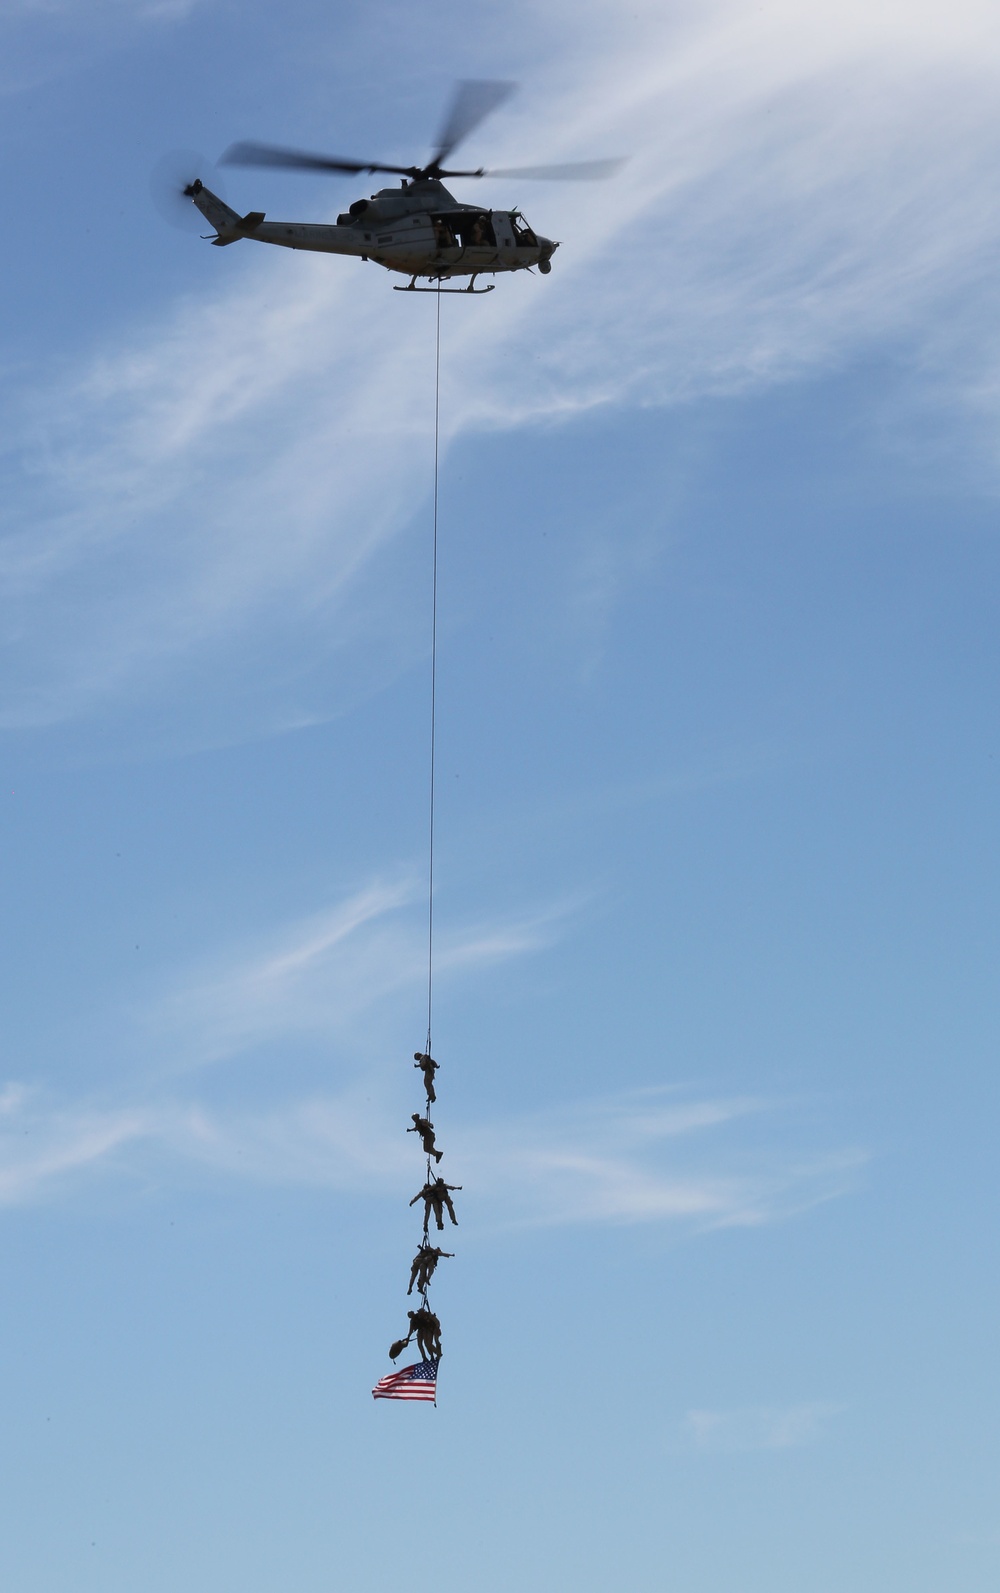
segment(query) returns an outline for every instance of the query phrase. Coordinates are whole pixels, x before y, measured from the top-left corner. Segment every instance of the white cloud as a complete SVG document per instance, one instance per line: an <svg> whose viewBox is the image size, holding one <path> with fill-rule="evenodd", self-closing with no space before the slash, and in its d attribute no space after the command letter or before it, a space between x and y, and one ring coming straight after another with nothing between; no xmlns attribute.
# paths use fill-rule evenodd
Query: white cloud
<svg viewBox="0 0 1000 1593"><path fill-rule="evenodd" d="M373 881L338 903L252 945L212 957L137 1014L116 1017L120 1083L75 1102L13 1083L0 1091L0 1201L13 1202L63 1190L71 1174L118 1171L136 1173L151 1162L195 1166L218 1175L347 1191L400 1192L419 1172L419 1159L400 1128L413 1104L384 1035L393 1031L401 996L408 1009L426 979L426 921L406 878ZM472 1227L669 1222L697 1229L757 1225L782 1219L851 1189L866 1158L856 1150L785 1148L793 1115L780 1103L659 1086L474 1122L447 1123L448 1175L464 1185ZM438 987L550 945L573 905L558 904L502 922L442 925L434 966ZM267 1090L253 1095L247 1072L264 1046L282 1055L280 1072L269 1061ZM338 1084L304 1088L300 1080L318 1041L323 1048L323 1076ZM178 1078L211 1065L196 1089L178 1090ZM83 1059L88 1037L76 1035Z"/></svg>
<svg viewBox="0 0 1000 1593"><path fill-rule="evenodd" d="M29 1200L64 1184L67 1176L102 1167L117 1149L132 1145L144 1133L145 1117L141 1111L130 1108L103 1110L72 1106L41 1106L31 1092L19 1085L8 1085L4 1092L4 1105L0 1131L0 1204L14 1204Z"/></svg>
<svg viewBox="0 0 1000 1593"><path fill-rule="evenodd" d="M843 1193L851 1187L865 1158L856 1151L790 1155L767 1143L768 1129L757 1118L774 1119L775 1105L748 1099L685 1099L670 1088L637 1091L469 1129L455 1137L460 1164L474 1169L478 1187L508 1222L528 1224L682 1222L701 1228L762 1225Z"/></svg>
<svg viewBox="0 0 1000 1593"><path fill-rule="evenodd" d="M423 987L427 977L426 887L403 877L393 882L375 881L337 905L272 933L263 944L227 954L183 979L173 991L153 1003L140 1025L167 1071L184 1070L244 1054L273 1039L318 1036L331 1043L350 1043L363 1021L402 993ZM441 924L435 938L435 977L439 984L539 949L549 943L569 908L565 905L545 908L502 922Z"/></svg>
<svg viewBox="0 0 1000 1593"><path fill-rule="evenodd" d="M448 1128L448 1179L464 1185L461 1224L481 1239L498 1227L596 1223L669 1223L697 1231L777 1221L848 1190L863 1158L855 1153L789 1158L760 1135L752 1153L726 1133L693 1151L686 1142L708 1132L730 1130L764 1105L721 1100L685 1100L667 1106L654 1091L551 1110L542 1117L522 1117ZM224 1177L378 1196L413 1191L421 1180L420 1160L401 1132L399 1114L378 1100L369 1080L357 1080L339 1094L289 1098L263 1108L226 1108L196 1099L162 1099L122 1105L66 1104L16 1086L8 1088L0 1138L0 1204L61 1196L85 1173L137 1177L154 1165L162 1178L184 1177L184 1166Z"/></svg>
<svg viewBox="0 0 1000 1593"><path fill-rule="evenodd" d="M784 1406L752 1406L720 1410L698 1409L687 1412L681 1425L682 1440L685 1445L706 1453L725 1453L792 1449L816 1441L822 1436L830 1420L842 1412L844 1406L820 1401Z"/></svg>
<svg viewBox="0 0 1000 1593"><path fill-rule="evenodd" d="M525 116L498 121L494 161L633 150L621 179L599 188L490 193L523 203L540 228L564 239L551 278L504 281L487 301L446 301L443 417L448 439L469 428L520 425L614 403L675 403L828 370L877 347L905 349L926 380L995 407L997 347L981 328L997 318L991 261L1000 225L991 200L1000 124L995 107L1000 54L987 9L971 0L950 6L730 4L670 13L648 5L622 30L617 7L594 0L572 33L580 45L526 93ZM85 371L20 403L8 493L17 518L0 566L8 639L3 723L47 723L158 693L168 681L210 736L330 710L300 686L314 659L376 633L387 642L381 669L397 668L422 645L373 590L359 606L358 577L425 499L429 485L431 300L402 299L380 271L341 260L259 253L243 243L217 263L228 283L177 307L158 328L124 338ZM210 671L219 696L213 709L204 660L239 656L244 667ZM207 280L209 263L192 252L192 281Z"/></svg>

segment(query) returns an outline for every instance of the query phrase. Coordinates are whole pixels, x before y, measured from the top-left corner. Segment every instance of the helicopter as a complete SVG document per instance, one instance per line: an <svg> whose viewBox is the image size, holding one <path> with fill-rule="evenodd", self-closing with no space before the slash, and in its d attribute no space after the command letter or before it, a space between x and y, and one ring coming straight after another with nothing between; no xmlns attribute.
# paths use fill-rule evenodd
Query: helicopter
<svg viewBox="0 0 1000 1593"><path fill-rule="evenodd" d="M405 166L328 156L254 142L239 142L229 147L218 164L351 174L384 173L400 176L400 184L354 201L332 224L269 222L259 210L240 216L197 177L184 185L183 192L216 231L209 241L222 247L247 238L281 247L353 256L411 278L395 291L486 293L496 284L476 288L478 276L536 268L547 275L558 243L534 232L519 210L495 210L459 202L446 188L442 179L479 178L546 180L600 180L611 176L623 163L616 159L519 168L448 170L444 165L457 146L516 90L514 83L486 80L468 80L457 84L432 157L425 166ZM466 276L471 278L466 288L442 288L443 281ZM436 287L417 287L422 277L436 283Z"/></svg>

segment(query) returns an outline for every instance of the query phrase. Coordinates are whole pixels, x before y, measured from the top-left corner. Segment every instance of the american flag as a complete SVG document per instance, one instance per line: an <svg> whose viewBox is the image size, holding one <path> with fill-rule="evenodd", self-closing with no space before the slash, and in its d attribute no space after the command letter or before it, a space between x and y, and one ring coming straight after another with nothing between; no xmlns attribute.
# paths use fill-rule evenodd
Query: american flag
<svg viewBox="0 0 1000 1593"><path fill-rule="evenodd" d="M428 1359L387 1375L380 1380L372 1391L374 1398L432 1401L436 1403L436 1377L439 1362Z"/></svg>

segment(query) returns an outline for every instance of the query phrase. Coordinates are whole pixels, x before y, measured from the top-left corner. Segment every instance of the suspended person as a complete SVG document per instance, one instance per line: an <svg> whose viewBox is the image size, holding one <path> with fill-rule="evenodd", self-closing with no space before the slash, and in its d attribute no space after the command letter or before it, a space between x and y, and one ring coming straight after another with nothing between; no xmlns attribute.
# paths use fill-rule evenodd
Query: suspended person
<svg viewBox="0 0 1000 1593"><path fill-rule="evenodd" d="M434 1084L434 1074L439 1066L431 1056L425 1053L414 1053L414 1065L422 1070L428 1103L433 1104L436 1100Z"/></svg>
<svg viewBox="0 0 1000 1593"><path fill-rule="evenodd" d="M406 1131L420 1134L423 1149L426 1155L434 1157L438 1163L442 1159L443 1153L435 1148L435 1130L429 1119L422 1117L417 1113L412 1113L412 1121L414 1126Z"/></svg>
<svg viewBox="0 0 1000 1593"><path fill-rule="evenodd" d="M453 1257L454 1253L445 1252L439 1248L422 1243L412 1262L410 1280L407 1294L411 1295L416 1284L419 1293L424 1294L436 1269L439 1259L447 1257Z"/></svg>
<svg viewBox="0 0 1000 1593"><path fill-rule="evenodd" d="M425 1360L439 1360L442 1354L440 1322L436 1315L428 1308L422 1306L415 1311L408 1312L410 1323L410 1337L416 1336L418 1351Z"/></svg>
<svg viewBox="0 0 1000 1593"><path fill-rule="evenodd" d="M439 1318L429 1308L422 1306L414 1311L407 1311L411 1329L406 1337L393 1343L389 1351L389 1358L394 1361L411 1342L416 1335L419 1354L425 1359L440 1359L442 1353Z"/></svg>
<svg viewBox="0 0 1000 1593"><path fill-rule="evenodd" d="M424 1232L426 1236L432 1211L434 1215L438 1229L443 1231L444 1225L443 1215L445 1206L453 1224L458 1225L450 1195L454 1190L460 1190L463 1186L450 1186L439 1176L435 1180L427 1182L410 1203L411 1206L421 1199L425 1201L424 1224Z"/></svg>

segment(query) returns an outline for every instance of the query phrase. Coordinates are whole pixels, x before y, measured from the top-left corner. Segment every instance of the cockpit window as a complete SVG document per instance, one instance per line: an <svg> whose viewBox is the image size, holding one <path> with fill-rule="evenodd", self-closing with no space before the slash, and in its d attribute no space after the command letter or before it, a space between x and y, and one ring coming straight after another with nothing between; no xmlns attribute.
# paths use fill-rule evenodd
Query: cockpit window
<svg viewBox="0 0 1000 1593"><path fill-rule="evenodd" d="M521 216L517 213L512 213L511 222L517 246L522 247L537 247L537 237Z"/></svg>

